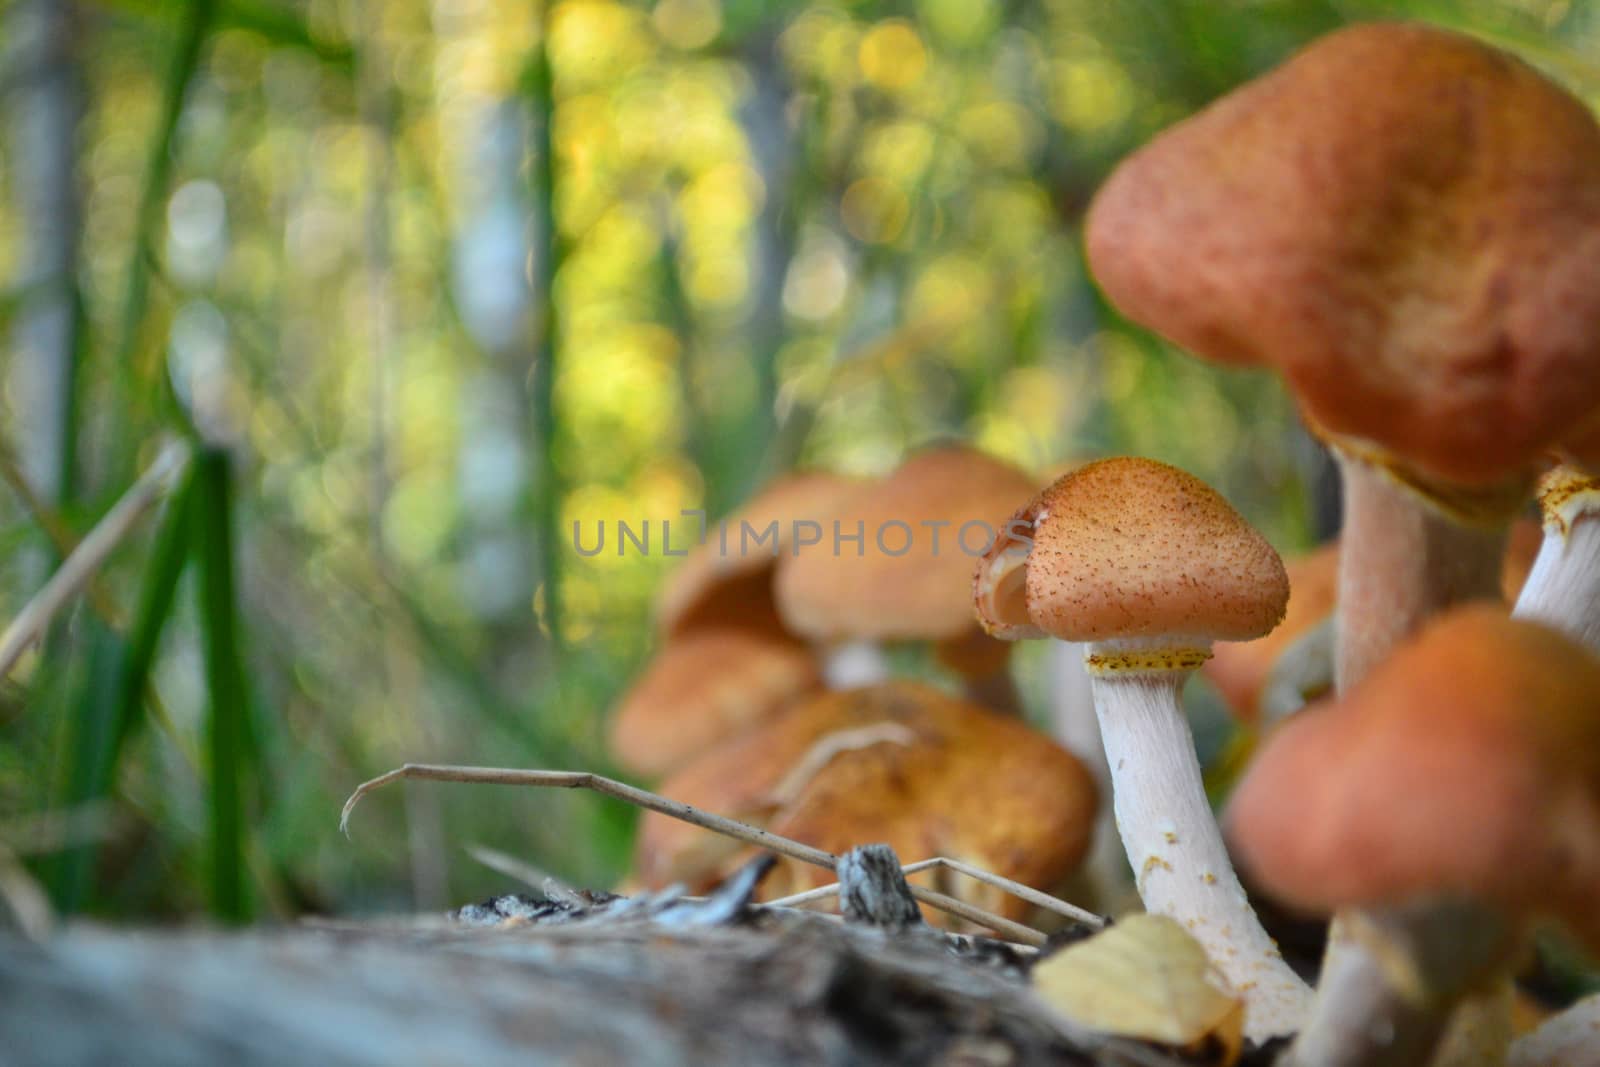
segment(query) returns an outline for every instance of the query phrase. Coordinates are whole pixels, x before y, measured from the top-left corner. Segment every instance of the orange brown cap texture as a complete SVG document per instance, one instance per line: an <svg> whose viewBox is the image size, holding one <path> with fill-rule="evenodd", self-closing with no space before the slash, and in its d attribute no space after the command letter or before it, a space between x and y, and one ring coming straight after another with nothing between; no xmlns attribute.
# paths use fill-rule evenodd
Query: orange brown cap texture
<svg viewBox="0 0 1600 1067"><path fill-rule="evenodd" d="M850 542L835 554L831 522L821 543L781 560L776 586L780 615L792 630L819 641L878 640L938 640L958 637L975 627L969 598L971 571L976 553L983 551L991 532L998 535L1016 505L1036 491L1037 483L1026 473L1007 463L963 445L937 447L914 455L885 480L856 492L841 506L838 516L843 534L865 531L861 555Z"/></svg>
<svg viewBox="0 0 1600 1067"><path fill-rule="evenodd" d="M1338 545L1332 542L1285 564L1290 591L1284 620L1267 635L1248 642L1225 642L1217 645L1201 670L1218 690L1235 716L1246 722L1257 722L1261 689L1276 662L1290 644L1331 615L1335 607L1338 577Z"/></svg>
<svg viewBox="0 0 1600 1067"><path fill-rule="evenodd" d="M1017 513L1030 527L1031 547L1024 558L1001 543L980 563L975 582L980 620L1001 637L1050 636L1081 643L1121 638L1181 637L1199 641L1252 639L1268 632L1283 618L1289 594L1288 578L1279 555L1220 495L1192 475L1154 460L1122 457L1093 462L1058 480ZM991 583L1009 589L1011 595L985 596ZM1024 571L1020 588L1014 584L1018 566Z"/></svg>
<svg viewBox="0 0 1600 1067"><path fill-rule="evenodd" d="M668 641L626 693L610 721L609 748L616 762L634 774L653 777L672 771L721 740L771 717L794 699L822 686L820 665L809 647L771 627L739 628L714 627L692 631Z"/></svg>
<svg viewBox="0 0 1600 1067"><path fill-rule="evenodd" d="M1339 700L1297 714L1271 737L1236 792L1229 812L1232 844L1261 885L1291 905L1317 911L1419 901L1438 895L1464 895L1503 908L1515 919L1545 915L1566 920L1593 947L1600 947L1600 914L1594 907L1600 887L1600 661L1552 628L1507 618L1503 607L1479 605L1455 611L1429 627Z"/></svg>
<svg viewBox="0 0 1600 1067"><path fill-rule="evenodd" d="M720 523L707 525L704 541L692 549L682 565L670 574L663 588L657 610L658 628L669 635L710 623L737 624L748 615L773 616L772 574L780 558L791 549L796 522L817 522L831 529L831 521L840 503L864 484L860 480L822 471L793 473L776 479ZM684 518L681 535L674 535L674 551L699 532L693 519ZM774 523L776 532L770 539L764 536Z"/></svg>
<svg viewBox="0 0 1600 1067"><path fill-rule="evenodd" d="M1087 847L1096 804L1095 787L1081 763L1047 738L1011 718L997 715L917 683L897 682L819 696L703 757L661 786L664 794L702 808L747 819L835 854L864 843L888 843L905 862L949 854L1044 890L1056 885L1075 868ZM704 845L704 832L650 813L641 825L636 872L647 886L680 879L703 885L736 863L738 846ZM763 889L768 897L834 880L831 872L785 860ZM852 736L865 740L848 742L798 781L784 781L820 745ZM1026 909L1013 899L989 898L974 882L958 892L1014 917ZM873 729L898 730L898 737L872 744Z"/></svg>
<svg viewBox="0 0 1600 1067"><path fill-rule="evenodd" d="M1110 299L1127 315L1208 360L1274 366L1283 373L1313 422L1339 437L1374 443L1424 476L1464 486L1485 486L1524 476L1543 450L1578 434L1600 406L1600 127L1582 103L1522 62L1462 35L1416 24L1376 23L1339 30L1163 134L1123 162L1101 189L1088 212L1086 238L1091 268Z"/></svg>

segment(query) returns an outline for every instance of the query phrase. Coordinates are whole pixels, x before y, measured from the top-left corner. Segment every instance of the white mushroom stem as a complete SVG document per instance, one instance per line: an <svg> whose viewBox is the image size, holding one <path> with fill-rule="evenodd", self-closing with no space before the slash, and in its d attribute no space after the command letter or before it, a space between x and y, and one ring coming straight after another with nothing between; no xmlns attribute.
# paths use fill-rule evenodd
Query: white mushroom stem
<svg viewBox="0 0 1600 1067"><path fill-rule="evenodd" d="M868 641L854 641L831 646L824 653L823 673L828 686L833 689L848 689L886 681L891 676L888 663L881 649L876 643Z"/></svg>
<svg viewBox="0 0 1600 1067"><path fill-rule="evenodd" d="M1084 646L1076 642L1054 641L1048 643L1048 675L1052 734L1058 742L1080 760L1093 777L1102 802L1098 805L1090 848L1073 885L1091 896L1096 909L1104 913L1118 913L1131 901L1133 890L1132 877L1118 833L1111 802L1112 784L1089 677L1084 664Z"/></svg>
<svg viewBox="0 0 1600 1067"><path fill-rule="evenodd" d="M1534 1030L1516 1039L1511 1046L1508 1067L1591 1067L1600 1062L1600 994L1594 994L1579 1001L1544 1022Z"/></svg>
<svg viewBox="0 0 1600 1067"><path fill-rule="evenodd" d="M1388 474L1363 460L1338 452L1346 505L1340 551L1336 682L1340 691L1347 690L1436 614L1467 600L1497 598L1506 530L1506 522L1479 524L1460 523Z"/></svg>
<svg viewBox="0 0 1600 1067"><path fill-rule="evenodd" d="M1311 1004L1311 991L1284 961L1278 948L1260 924L1235 873L1204 790L1192 735L1179 698L1181 684L1206 655L1208 642L1166 653L1146 648L1131 651L1131 642L1106 642L1086 646L1094 699L1113 785L1115 817L1140 895L1148 912L1172 917L1185 925L1246 1004L1245 1034L1257 1041L1296 1031L1303 1022ZM1128 669L1127 660L1135 656L1146 665L1168 654L1186 660L1182 669ZM1118 670L1096 665L1103 660L1118 660Z"/></svg>
<svg viewBox="0 0 1600 1067"><path fill-rule="evenodd" d="M1513 927L1491 911L1463 900L1416 906L1344 913L1338 952L1331 952L1322 972L1314 1013L1292 1046L1285 1067L1412 1067L1429 1063L1445 1037L1453 1010L1470 992L1487 987L1511 957L1517 939ZM1503 1033L1476 1033L1473 1041L1452 1040L1448 1065L1501 1063L1510 1026Z"/></svg>
<svg viewBox="0 0 1600 1067"><path fill-rule="evenodd" d="M1517 617L1545 623L1559 629L1596 652L1600 652L1600 516L1583 510L1564 522L1560 516L1546 516L1543 543L1516 602L1514 613ZM1591 493L1592 503L1600 505L1600 494Z"/></svg>

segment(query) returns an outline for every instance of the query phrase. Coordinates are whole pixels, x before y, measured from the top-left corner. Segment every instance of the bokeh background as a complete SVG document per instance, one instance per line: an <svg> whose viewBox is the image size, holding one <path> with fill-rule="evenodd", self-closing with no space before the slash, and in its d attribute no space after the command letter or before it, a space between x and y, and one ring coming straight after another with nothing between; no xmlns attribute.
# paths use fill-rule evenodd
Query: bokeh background
<svg viewBox="0 0 1600 1067"><path fill-rule="evenodd" d="M1039 471L1097 453L1140 453L1182 465L1220 488L1288 554L1330 528L1322 462L1271 379L1202 366L1119 321L1086 278L1078 242L1082 209L1110 165L1145 139L1339 23L1414 16L1483 35L1600 102L1600 5L1590 0L903 0L892 2L349 0L12 0L0 16L0 326L5 411L0 428L0 608L9 619L171 436L188 435L201 448L190 480L123 543L88 593L0 688L0 881L43 886L59 909L147 919L210 913L223 919L456 904L507 884L465 854L474 843L509 851L576 884L608 885L625 867L634 814L592 795L421 785L369 801L349 842L335 833L337 807L355 783L407 759L608 769L601 741L606 711L652 649L651 601L672 560L658 553L579 557L570 528L725 511L771 474L800 464L879 474L926 440L959 437Z"/></svg>

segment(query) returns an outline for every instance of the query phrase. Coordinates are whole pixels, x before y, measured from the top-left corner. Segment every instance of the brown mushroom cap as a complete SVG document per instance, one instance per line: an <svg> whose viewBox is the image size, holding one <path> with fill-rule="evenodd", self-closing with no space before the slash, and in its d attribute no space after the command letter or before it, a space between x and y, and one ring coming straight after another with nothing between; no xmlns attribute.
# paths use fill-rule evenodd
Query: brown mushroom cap
<svg viewBox="0 0 1600 1067"><path fill-rule="evenodd" d="M707 624L736 624L750 615L773 616L772 573L782 556L791 551L796 522L830 523L840 503L863 486L863 481L829 472L813 471L790 474L776 479L719 524L707 525L704 542L693 548L681 566L671 573L663 587L657 610L658 628L669 635ZM686 536L693 536L695 523L685 518ZM762 537L775 522L775 538Z"/></svg>
<svg viewBox="0 0 1600 1067"><path fill-rule="evenodd" d="M1225 363L1273 365L1283 373L1313 422L1338 436L1374 443L1423 476L1469 487L1490 486L1524 476L1542 450L1578 433L1600 403L1600 127L1583 104L1519 60L1462 35L1421 25L1382 23L1349 27L1322 38L1281 66L1168 130L1123 162L1100 190L1088 213L1086 237L1091 268L1108 296L1126 314L1203 357Z"/></svg>
<svg viewBox="0 0 1600 1067"><path fill-rule="evenodd" d="M1023 560L1016 544L998 543L979 565L976 582L979 617L990 632L1008 639L1046 635L1081 643L1121 638L1186 637L1197 641L1250 639L1266 633L1283 618L1290 587L1278 553L1217 493L1189 473L1149 459L1122 457L1093 462L1059 479L1016 514L1030 525L1032 545Z"/></svg>
<svg viewBox="0 0 1600 1067"><path fill-rule="evenodd" d="M772 626L699 628L669 640L623 697L611 720L609 738L612 757L631 773L652 778L672 771L720 741L771 717L799 696L822 686L820 665L811 649Z"/></svg>
<svg viewBox="0 0 1600 1067"><path fill-rule="evenodd" d="M1271 737L1241 784L1230 806L1231 841L1260 884L1291 905L1318 911L1414 901L1457 893L1498 906L1517 918L1540 913L1564 919L1592 944L1600 945L1600 914L1594 906L1600 879L1600 663L1575 642L1542 625L1509 619L1501 606L1479 605L1454 611L1426 629L1338 701L1300 712Z"/></svg>
<svg viewBox="0 0 1600 1067"><path fill-rule="evenodd" d="M710 751L661 785L662 793L697 807L742 818L835 853L863 843L888 842L906 862L938 854L957 854L976 864L1040 888L1050 888L1074 868L1087 846L1096 801L1093 780L1073 756L1030 728L915 682L893 682L860 689L819 694L766 725ZM706 841L706 832L652 813L642 821L636 852L636 873L646 886L680 880L706 885L738 861L741 845ZM820 744L884 727L897 731L897 737L877 743L848 744L798 781L786 781ZM833 880L830 872L787 863L764 890L771 895ZM1019 904L992 902L1008 915L1020 914Z"/></svg>
<svg viewBox="0 0 1600 1067"><path fill-rule="evenodd" d="M968 593L973 560L1020 501L1035 491L1035 481L1016 467L963 445L937 447L913 456L882 482L859 490L842 504L837 518L845 535L864 530L863 551L857 556L853 543L834 553L832 524L828 524L823 543L781 560L776 586L780 614L791 629L818 641L883 640L939 640L959 637L975 627ZM924 523L941 523L934 546L935 529ZM964 542L961 529L970 523Z"/></svg>
<svg viewBox="0 0 1600 1067"><path fill-rule="evenodd" d="M1284 621L1265 636L1247 642L1223 642L1214 647L1213 656L1202 668L1202 672L1215 686L1234 715L1245 722L1257 722L1261 691L1274 665L1290 644L1331 615L1336 603L1339 551L1336 543L1329 543L1284 564L1290 588Z"/></svg>

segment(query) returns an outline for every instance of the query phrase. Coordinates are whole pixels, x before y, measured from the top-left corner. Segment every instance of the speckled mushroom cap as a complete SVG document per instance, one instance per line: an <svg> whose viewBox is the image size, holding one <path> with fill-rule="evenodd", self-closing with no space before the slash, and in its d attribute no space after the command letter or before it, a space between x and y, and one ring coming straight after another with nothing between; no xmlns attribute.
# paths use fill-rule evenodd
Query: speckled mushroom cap
<svg viewBox="0 0 1600 1067"><path fill-rule="evenodd" d="M810 648L772 626L698 628L668 641L622 698L609 723L609 749L617 763L632 773L652 778L670 772L720 741L773 716L796 698L822 686L820 665Z"/></svg>
<svg viewBox="0 0 1600 1067"><path fill-rule="evenodd" d="M1093 462L1061 478L1016 513L1031 527L1031 547L1018 541L998 545L981 561L974 581L978 616L990 633L1008 639L1051 636L1079 643L1131 638L1181 638L1200 647L1213 640L1245 640L1266 634L1283 618L1289 590L1285 569L1276 552L1220 495L1191 474L1153 460L1123 457Z"/></svg>
<svg viewBox="0 0 1600 1067"><path fill-rule="evenodd" d="M821 470L779 476L723 521L707 524L705 540L691 549L683 564L671 573L663 587L657 607L657 624L662 633L675 634L704 624L737 622L752 613L773 616L772 574L781 557L791 549L796 522L830 523L840 503L865 485L861 480ZM674 550L684 547L698 532L695 520L688 518L674 524ZM763 536L775 524L777 533L771 539Z"/></svg>
<svg viewBox="0 0 1600 1067"><path fill-rule="evenodd" d="M1266 635L1251 641L1218 643L1213 649L1213 657L1204 664L1201 671L1217 689L1233 714L1244 722L1255 723L1258 719L1261 690L1275 664L1287 647L1311 629L1329 618L1335 608L1338 576L1338 545L1332 542L1287 562L1285 568L1289 584L1289 597L1283 621Z"/></svg>
<svg viewBox="0 0 1600 1067"><path fill-rule="evenodd" d="M1085 226L1089 263L1104 292L1124 313L1206 359L1273 366L1283 373L1312 421L1328 433L1378 448L1426 482L1484 488L1522 479L1544 448L1565 442L1600 405L1600 127L1582 103L1517 59L1456 33L1416 24L1375 23L1333 32L1272 71L1160 135L1117 167L1091 205Z"/></svg>
<svg viewBox="0 0 1600 1067"><path fill-rule="evenodd" d="M819 641L886 640L940 640L958 638L974 627L967 591L973 560L1021 499L1035 491L1036 482L1010 464L961 444L924 450L908 459L883 482L860 489L842 504L837 517L843 533L865 532L860 556L851 542L835 553L831 523L822 543L781 560L776 585L779 614L792 630Z"/></svg>
<svg viewBox="0 0 1600 1067"><path fill-rule="evenodd" d="M1035 887L1050 889L1075 868L1087 846L1097 799L1091 777L1072 755L1023 724L913 682L892 682L855 690L819 694L769 723L706 754L661 785L662 793L701 808L744 818L833 853L866 843L888 842L906 862L939 854L954 855ZM636 872L642 884L659 885L678 880L704 886L740 860L740 845L706 842L706 832L652 813L643 818L636 854ZM768 897L833 880L830 872L787 861L763 889ZM965 896L1015 917L1024 910L1015 901L990 898L975 884L959 888Z"/></svg>
<svg viewBox="0 0 1600 1067"><path fill-rule="evenodd" d="M1594 906L1600 883L1600 661L1552 628L1507 618L1503 607L1479 605L1458 610L1435 622L1339 700L1300 712L1270 738L1239 787L1229 808L1230 841L1260 884L1288 904L1314 911L1409 902L1438 895L1463 894L1498 906L1516 917L1538 914L1564 919L1593 946L1600 946L1600 913Z"/></svg>

